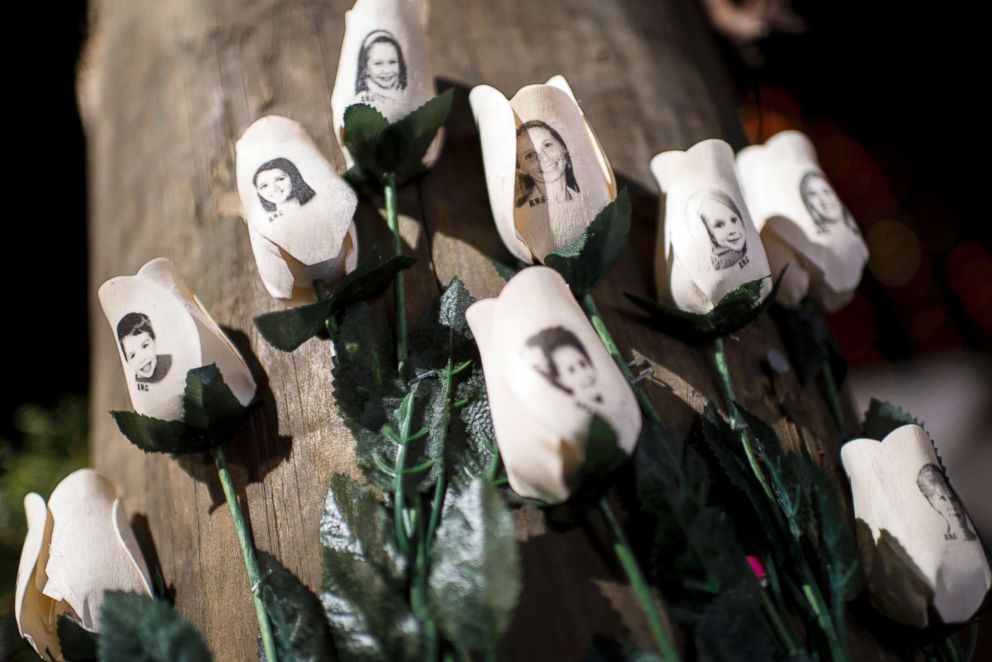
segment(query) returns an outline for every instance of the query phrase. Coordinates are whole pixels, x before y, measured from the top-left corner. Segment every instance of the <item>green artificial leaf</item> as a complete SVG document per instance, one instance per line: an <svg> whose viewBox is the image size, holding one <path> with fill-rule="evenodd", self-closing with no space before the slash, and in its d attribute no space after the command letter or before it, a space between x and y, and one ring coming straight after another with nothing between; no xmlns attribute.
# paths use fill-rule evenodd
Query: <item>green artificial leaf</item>
<svg viewBox="0 0 992 662"><path fill-rule="evenodd" d="M775 431L761 419L745 409L740 404L734 403L752 434L755 446L760 455L781 512L785 518L792 539L798 542L803 535L809 533L813 520L812 509L809 492L809 482L802 469L794 464L799 456L794 453L786 454Z"/></svg>
<svg viewBox="0 0 992 662"><path fill-rule="evenodd" d="M619 446L617 434L609 422L597 414L593 414L589 424L583 458L578 471L579 491L576 497L581 499L587 496L599 496L610 484L613 472L630 457Z"/></svg>
<svg viewBox="0 0 992 662"><path fill-rule="evenodd" d="M248 411L239 401L224 381L220 371L214 363L187 371L186 386L183 400L184 420L187 426L203 432L210 438L221 444L231 440Z"/></svg>
<svg viewBox="0 0 992 662"><path fill-rule="evenodd" d="M338 654L344 660L420 660L422 648L420 626L407 601L408 571L406 558L396 545L392 518L370 489L343 475L336 475L328 493L320 526L320 541L323 547L323 577L320 596Z"/></svg>
<svg viewBox="0 0 992 662"><path fill-rule="evenodd" d="M514 265L507 264L490 256L489 261L497 273L504 281L508 281L522 269L526 266L519 262L519 261Z"/></svg>
<svg viewBox="0 0 992 662"><path fill-rule="evenodd" d="M272 625L279 662L320 662L333 658L333 646L327 620L320 600L291 572L274 557L260 549L257 553L262 579L259 586L260 595Z"/></svg>
<svg viewBox="0 0 992 662"><path fill-rule="evenodd" d="M910 424L924 427L923 423L898 406L888 402L879 400L873 398L865 415L865 419L862 429L862 437L882 441L886 436L899 427Z"/></svg>
<svg viewBox="0 0 992 662"><path fill-rule="evenodd" d="M808 464L814 510L818 532L819 544L817 549L823 575L827 578L833 603L852 601L860 592L864 584L857 542L848 518L848 513L834 482L812 458L803 453L804 461Z"/></svg>
<svg viewBox="0 0 992 662"><path fill-rule="evenodd" d="M365 104L353 104L344 111L344 143L356 164L349 179L364 182L373 179L384 185L391 183L399 185L424 172L423 158L438 132L445 122L450 111L454 88L446 90L406 116L391 124L374 108Z"/></svg>
<svg viewBox="0 0 992 662"><path fill-rule="evenodd" d="M631 206L627 192L624 188L615 199L601 211L587 228L585 232L568 244L548 254L543 261L545 265L558 271L569 285L574 295L580 299L592 290L609 272L619 258L625 244L631 221Z"/></svg>
<svg viewBox="0 0 992 662"><path fill-rule="evenodd" d="M255 324L266 341L278 349L288 352L293 351L311 337L318 335L332 316L359 302L373 298L383 293L393 281L396 275L416 262L415 258L407 256L394 256L384 261L379 249L375 248L353 271L341 279L330 296L315 303L263 314L255 318Z"/></svg>
<svg viewBox="0 0 992 662"><path fill-rule="evenodd" d="M67 614L60 614L57 623L57 631L59 646L63 656L68 662L81 662L97 659L97 633L89 631Z"/></svg>
<svg viewBox="0 0 992 662"><path fill-rule="evenodd" d="M843 356L822 314L808 307L794 309L775 305L770 308L770 313L778 328L791 364L801 384L808 384L826 365L830 368L838 385L842 383L846 375L847 366Z"/></svg>
<svg viewBox="0 0 992 662"><path fill-rule="evenodd" d="M471 374L456 387L455 401L466 403L457 410L458 414L452 421L452 430L445 447L445 463L448 483L455 492L463 491L477 476L486 476L492 480L496 479L500 464L500 457L496 441L483 372L478 364L474 364Z"/></svg>
<svg viewBox="0 0 992 662"><path fill-rule="evenodd" d="M383 316L367 304L361 303L346 310L343 314L334 338L335 355L332 373L336 404L343 418L353 432L360 430L370 404L385 393L397 395L401 392L395 368L395 348L391 331ZM383 413L371 422L377 432L385 420Z"/></svg>
<svg viewBox="0 0 992 662"><path fill-rule="evenodd" d="M649 314L651 318L662 331L688 342L698 343L711 340L737 332L757 319L773 302L785 272L784 268L775 281L772 289L768 296L760 300L762 284L767 277L745 283L723 297L709 313L693 313L682 310L672 305L657 302L628 293L624 293L633 303Z"/></svg>
<svg viewBox="0 0 992 662"><path fill-rule="evenodd" d="M740 660L773 660L775 649L772 637L762 613L760 588L752 581L723 592L715 599L699 620L695 633L695 638L701 659L717 662L736 662Z"/></svg>
<svg viewBox="0 0 992 662"><path fill-rule="evenodd" d="M440 629L450 641L465 649L483 651L493 651L510 623L522 588L522 569L511 515L502 497L490 481L480 477L461 493L449 495L444 515L432 547L428 594L431 608Z"/></svg>
<svg viewBox="0 0 992 662"><path fill-rule="evenodd" d="M248 410L237 399L223 380L220 370L213 363L187 372L186 387L183 398L184 421L166 421L142 415L132 411L111 411L112 415L120 430L134 445L146 452L178 454L192 454L206 452L229 441L236 432Z"/></svg>
<svg viewBox="0 0 992 662"><path fill-rule="evenodd" d="M688 443L663 424L646 420L634 457L635 486L642 516L649 525L651 548L652 572L665 596L672 614L678 621L695 623L715 597L730 587L752 578L747 566L742 544L737 540L734 524L728 514L712 501L713 478L706 462Z"/></svg>
<svg viewBox="0 0 992 662"><path fill-rule="evenodd" d="M654 653L644 651L637 648L628 642L615 639L598 634L594 634L592 643L584 658L584 662L662 662L663 658Z"/></svg>
<svg viewBox="0 0 992 662"><path fill-rule="evenodd" d="M739 433L731 428L711 401L704 410L702 424L702 437L709 452L733 488L746 497L747 511L757 524L753 532L762 537L771 545L771 551L776 558L784 558L789 532L780 530L777 519L769 512L769 502L766 498L761 486L744 456ZM734 504L739 505L738 500L734 499Z"/></svg>
<svg viewBox="0 0 992 662"><path fill-rule="evenodd" d="M166 421L142 415L132 411L112 411L111 414L121 431L131 443L146 452L177 454L190 454L207 452L215 445L210 438L190 428L181 421Z"/></svg>
<svg viewBox="0 0 992 662"><path fill-rule="evenodd" d="M206 662L213 658L197 629L174 610L166 601L137 594L108 591L105 596L101 614L101 628L98 640L98 658L104 662L118 662L122 660L139 660L145 662Z"/></svg>

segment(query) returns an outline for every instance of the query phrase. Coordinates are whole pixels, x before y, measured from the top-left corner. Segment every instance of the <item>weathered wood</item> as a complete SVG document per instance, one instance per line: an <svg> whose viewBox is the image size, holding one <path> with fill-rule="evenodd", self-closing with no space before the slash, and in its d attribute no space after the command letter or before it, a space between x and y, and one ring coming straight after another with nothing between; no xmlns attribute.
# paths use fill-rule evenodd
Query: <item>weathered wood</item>
<svg viewBox="0 0 992 662"><path fill-rule="evenodd" d="M265 402L229 453L258 547L272 552L314 589L320 582L320 557L316 531L329 478L336 472L356 474L352 438L333 408L328 343L314 339L289 356L270 348L255 332L251 317L282 306L267 296L257 276L239 213L234 177L233 143L249 123L266 114L282 114L302 122L328 156L335 157L329 100L348 1L204 0L153 3L95 1L92 35L80 75L80 99L89 143L91 294L110 276L133 272L152 256L169 256L219 322L228 327L257 370ZM560 72L568 78L635 205L634 227L625 257L595 295L624 353L648 357L657 372L649 390L668 421L685 431L708 398L719 398L709 355L641 325L622 291L651 295L650 268L658 200L647 162L654 153L717 135L739 146L743 140L728 82L693 0L571 0L466 2L438 0L432 3L432 58L437 76L458 89L444 154L432 173L400 195L408 252L423 258L407 280L413 317L456 274L476 297L496 295L502 283L487 257L508 258L491 221L475 127L467 106L466 89L487 82L507 93ZM92 312L93 457L96 467L121 485L131 511L147 518L148 542L153 547L179 610L201 628L219 660L247 660L256 656L254 617L232 527L211 469L140 453L119 435L106 411L129 407L113 338L97 307ZM612 557L598 520L558 531L539 511L526 507L515 514L527 571L524 598L501 654L507 659L577 659L597 631L650 645L648 630ZM781 348L773 324L766 320L727 343L740 400L772 422L790 445L804 444L831 464L837 459L837 435L817 387L800 388L792 374L769 378L758 367L769 348ZM361 242L385 241L374 199L360 209Z"/></svg>

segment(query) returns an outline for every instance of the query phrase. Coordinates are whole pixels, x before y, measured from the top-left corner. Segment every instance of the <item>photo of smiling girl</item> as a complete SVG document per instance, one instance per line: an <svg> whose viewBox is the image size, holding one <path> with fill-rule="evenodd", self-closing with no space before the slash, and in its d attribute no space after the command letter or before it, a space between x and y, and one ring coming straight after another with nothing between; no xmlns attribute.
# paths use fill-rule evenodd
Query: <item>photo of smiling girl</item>
<svg viewBox="0 0 992 662"><path fill-rule="evenodd" d="M268 214L269 222L307 203L315 196L315 192L303 179L297 167L286 158L275 158L264 163L258 167L252 180L262 207Z"/></svg>
<svg viewBox="0 0 992 662"><path fill-rule="evenodd" d="M711 247L711 261L713 268L719 270L731 267L746 259L747 250L745 229L742 213L732 198L722 191L714 190L699 191L690 197L686 208L690 223L701 222L707 233Z"/></svg>
<svg viewBox="0 0 992 662"><path fill-rule="evenodd" d="M355 85L356 96L354 102L371 105L382 112L387 105L395 102L397 98L407 87L407 70L401 46L390 32L383 30L375 30L367 35L363 41L358 60L358 67Z"/></svg>
<svg viewBox="0 0 992 662"><path fill-rule="evenodd" d="M525 346L539 350L541 359L541 365L534 365L535 369L554 387L570 395L577 406L588 412L594 412L602 409L604 400L598 381L596 372L587 350L575 334L564 327L558 326L544 329L530 337Z"/></svg>
<svg viewBox="0 0 992 662"><path fill-rule="evenodd" d="M172 363L171 355L156 353L156 337L148 316L142 313L132 312L120 319L115 329L125 361L133 371L139 390L148 390L148 384L159 382L167 375Z"/></svg>
<svg viewBox="0 0 992 662"><path fill-rule="evenodd" d="M545 122L538 120L530 120L517 128L517 158L516 163L518 180L517 185L516 207L527 205L531 207L551 201L557 203L573 200L580 191L567 145L559 133Z"/></svg>

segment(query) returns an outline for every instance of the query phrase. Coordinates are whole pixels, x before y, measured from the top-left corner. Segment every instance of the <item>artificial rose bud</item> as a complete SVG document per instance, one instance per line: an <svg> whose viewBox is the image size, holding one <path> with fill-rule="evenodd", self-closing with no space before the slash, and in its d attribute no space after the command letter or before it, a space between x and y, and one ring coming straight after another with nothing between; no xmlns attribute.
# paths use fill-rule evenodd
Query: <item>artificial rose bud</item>
<svg viewBox="0 0 992 662"><path fill-rule="evenodd" d="M599 142L585 118L566 80L556 75L546 83L524 86L509 100L496 89L485 85L474 87L469 97L480 136L490 204L499 234L510 252L524 262L543 261L547 254L566 245L581 235L596 217L617 195L614 173Z"/></svg>
<svg viewBox="0 0 992 662"><path fill-rule="evenodd" d="M763 246L744 202L735 171L733 149L723 140L710 139L698 143L685 151L668 151L655 156L649 164L663 195L655 255L655 275L659 298L689 312L708 313L729 293L748 282L763 279L762 300L772 291L771 273Z"/></svg>
<svg viewBox="0 0 992 662"><path fill-rule="evenodd" d="M314 299L313 282L336 280L356 267L358 253L357 234L353 219L357 203L357 195L336 172L301 125L285 117L267 115L248 127L236 144L237 182L243 214L260 277L271 296L301 302Z"/></svg>
<svg viewBox="0 0 992 662"><path fill-rule="evenodd" d="M466 318L479 347L497 442L513 490L522 496L556 504L566 500L578 489L578 471L585 457L585 446L593 414L602 417L614 430L620 450L632 454L641 428L641 414L630 386L600 340L561 276L550 268L534 266L521 271L508 282L498 297L479 301L468 308Z"/></svg>
<svg viewBox="0 0 992 662"><path fill-rule="evenodd" d="M256 385L246 364L238 351L175 271L170 261L164 258L157 258L144 265L136 275L112 278L101 286L98 293L101 306L115 336L133 409L141 414L164 420L183 420L183 398L188 370L215 363L222 374L224 381L242 405L247 406L254 397Z"/></svg>
<svg viewBox="0 0 992 662"><path fill-rule="evenodd" d="M826 312L838 311L852 299L868 258L868 249L851 214L837 195L819 166L814 146L807 136L797 131L785 131L775 135L764 144L744 148L737 156L738 172L747 203L765 246L772 269L776 274L788 265L776 298L781 305L796 307L808 296L817 307Z"/></svg>
<svg viewBox="0 0 992 662"><path fill-rule="evenodd" d="M900 623L922 628L934 621L953 624L968 621L982 603L992 581L992 575L979 538L963 507L948 482L926 431L917 425L905 425L889 433L881 443L871 439L858 439L846 443L841 450L843 466L850 480L859 541L871 601L878 610Z"/></svg>
<svg viewBox="0 0 992 662"><path fill-rule="evenodd" d="M45 659L63 660L58 638L58 619L63 613L91 632L99 632L100 614L105 590L151 593L150 574L129 524L126 512L113 484L93 470L81 469L64 478L53 491L47 505L39 494L27 494L24 501L28 529L20 559L15 590L15 616L20 634Z"/></svg>
<svg viewBox="0 0 992 662"><path fill-rule="evenodd" d="M334 127L350 168L353 164L344 142L344 115L347 107L359 103L372 106L390 122L394 122L415 111L436 95L436 88L428 51L427 27L429 14L427 0L358 0L345 15L345 30L331 102ZM423 158L425 167L433 165L439 155L443 136L441 129Z"/></svg>

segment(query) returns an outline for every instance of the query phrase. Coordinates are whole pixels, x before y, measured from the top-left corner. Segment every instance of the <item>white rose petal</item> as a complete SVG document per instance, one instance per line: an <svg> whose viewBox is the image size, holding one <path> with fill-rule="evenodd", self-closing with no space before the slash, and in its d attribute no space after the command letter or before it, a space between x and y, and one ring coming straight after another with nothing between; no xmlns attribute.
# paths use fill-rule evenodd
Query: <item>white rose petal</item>
<svg viewBox="0 0 992 662"><path fill-rule="evenodd" d="M247 128L236 144L238 190L255 260L263 283L272 297L302 302L314 299L312 281L334 281L355 268L358 254L357 235L353 219L357 203L357 195L336 172L301 125L285 117L267 115Z"/></svg>
<svg viewBox="0 0 992 662"><path fill-rule="evenodd" d="M144 265L135 276L122 276L108 280L100 288L98 294L105 315L114 334L133 408L139 413L164 420L183 420L182 400L188 370L216 363L225 382L243 405L249 404L255 396L256 384L239 352L181 279L167 259L157 258Z"/></svg>
<svg viewBox="0 0 992 662"><path fill-rule="evenodd" d="M359 0L345 15L345 30L331 102L335 132L344 152L349 169L354 163L344 144L344 113L348 106L358 103L374 106L389 122L394 122L416 110L436 95L436 87L430 62L427 33L429 8L426 0ZM443 128L438 133L424 157L424 165L429 168L438 158L443 140Z"/></svg>
<svg viewBox="0 0 992 662"><path fill-rule="evenodd" d="M47 506L38 494L29 494L25 499L28 530L20 561L15 599L15 613L20 633L40 655L62 659L57 632L59 615L68 614L88 631L99 632L100 612L106 590L151 593L150 574L127 520L123 505L110 481L89 469L81 469L64 478L54 490Z"/></svg>
<svg viewBox="0 0 992 662"><path fill-rule="evenodd" d="M620 448L628 454L634 450L641 427L641 415L632 390L558 273L546 267L530 267L515 275L497 298L478 301L465 314L480 350L497 441L513 490L523 496L555 504L566 500L577 490L577 471L584 457L586 436L594 413L600 415L614 428Z"/></svg>
<svg viewBox="0 0 992 662"><path fill-rule="evenodd" d="M875 607L895 621L921 628L928 626L931 607L945 624L963 623L971 617L982 603L992 581L992 575L980 541L970 520L947 482L926 431L915 425L907 425L894 430L881 442L869 439L852 440L842 447L841 456L844 468L851 482L854 510L870 596Z"/></svg>
<svg viewBox="0 0 992 662"><path fill-rule="evenodd" d="M510 251L521 260L530 263L567 244L582 234L600 211L617 196L615 177L606 155L578 105L566 79L556 75L546 83L522 87L509 101L502 93L486 85L474 87L469 98L479 130L490 203L499 234Z"/></svg>
<svg viewBox="0 0 992 662"><path fill-rule="evenodd" d="M860 281L868 256L868 250L855 221L821 170L813 143L799 131L785 131L775 135L764 144L744 148L737 156L738 169L747 202L766 246L774 240L790 250L769 252L772 268L777 273L788 262L790 272L806 273L810 299L825 312L834 312L849 302ZM796 306L806 295L797 296L796 289L782 287L777 298L784 306Z"/></svg>
<svg viewBox="0 0 992 662"><path fill-rule="evenodd" d="M696 313L708 313L725 296L745 283L764 278L762 292L764 298L772 289L768 259L744 201L735 171L733 150L724 141L712 139L698 143L686 151L669 151L656 155L650 163L663 197L655 257L655 272L658 295L663 300L672 302L680 309Z"/></svg>

